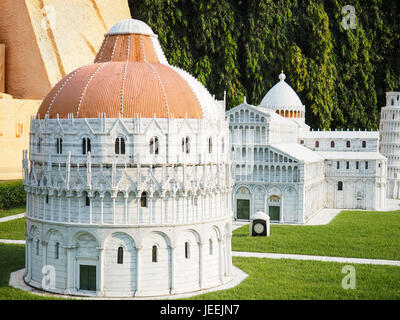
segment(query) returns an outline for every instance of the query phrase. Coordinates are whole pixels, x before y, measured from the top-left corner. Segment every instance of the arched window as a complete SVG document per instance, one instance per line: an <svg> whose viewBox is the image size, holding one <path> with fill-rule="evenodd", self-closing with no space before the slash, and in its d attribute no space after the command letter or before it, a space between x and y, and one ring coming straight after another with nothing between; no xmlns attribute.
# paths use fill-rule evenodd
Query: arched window
<svg viewBox="0 0 400 320"><path fill-rule="evenodd" d="M40 153L41 151L41 147L42 139L40 136L38 139L37 150L37 152Z"/></svg>
<svg viewBox="0 0 400 320"><path fill-rule="evenodd" d="M140 203L141 207L147 207L147 194L148 193L144 192L141 194Z"/></svg>
<svg viewBox="0 0 400 320"><path fill-rule="evenodd" d="M190 258L190 247L189 242L185 242L185 258L188 259Z"/></svg>
<svg viewBox="0 0 400 320"><path fill-rule="evenodd" d="M117 137L115 141L115 154L125 154L125 142L124 138L121 137Z"/></svg>
<svg viewBox="0 0 400 320"><path fill-rule="evenodd" d="M190 152L190 139L189 137L185 137L183 138L182 139L182 143L181 145L182 149L182 153L184 153L189 154Z"/></svg>
<svg viewBox="0 0 400 320"><path fill-rule="evenodd" d="M85 204L86 206L90 206L90 199L87 192L86 191L84 192L85 196Z"/></svg>
<svg viewBox="0 0 400 320"><path fill-rule="evenodd" d="M213 255L213 243L212 239L209 239L209 254L212 255Z"/></svg>
<svg viewBox="0 0 400 320"><path fill-rule="evenodd" d="M342 191L343 189L343 183L344 182L340 181L338 183L338 191Z"/></svg>
<svg viewBox="0 0 400 320"><path fill-rule="evenodd" d="M335 142L333 141L332 140L330 145L332 149L333 148L335 147Z"/></svg>
<svg viewBox="0 0 400 320"><path fill-rule="evenodd" d="M91 152L91 140L88 138L83 138L82 141L82 154L88 154L86 153Z"/></svg>
<svg viewBox="0 0 400 320"><path fill-rule="evenodd" d="M319 141L315 141L315 147L318 148L319 148Z"/></svg>
<svg viewBox="0 0 400 320"><path fill-rule="evenodd" d="M39 239L37 239L36 242L36 255L39 255Z"/></svg>
<svg viewBox="0 0 400 320"><path fill-rule="evenodd" d="M350 148L351 144L350 141L346 141L346 147L349 148Z"/></svg>
<svg viewBox="0 0 400 320"><path fill-rule="evenodd" d="M49 200L49 196L50 195L46 194L46 204L48 204Z"/></svg>
<svg viewBox="0 0 400 320"><path fill-rule="evenodd" d="M152 262L157 262L157 247L158 246L154 245L152 247Z"/></svg>
<svg viewBox="0 0 400 320"><path fill-rule="evenodd" d="M59 259L59 244L58 241L55 245L55 259Z"/></svg>
<svg viewBox="0 0 400 320"><path fill-rule="evenodd" d="M117 264L123 264L123 247L120 246L118 249L117 256Z"/></svg>
<svg viewBox="0 0 400 320"><path fill-rule="evenodd" d="M56 139L56 153L58 154L62 154L62 137L61 139L60 137Z"/></svg>
<svg viewBox="0 0 400 320"><path fill-rule="evenodd" d="M158 155L159 153L159 141L158 137L153 137L150 139L149 146L149 153L151 154Z"/></svg>
<svg viewBox="0 0 400 320"><path fill-rule="evenodd" d="M213 151L213 146L212 137L209 137L208 140L208 152L211 154Z"/></svg>
<svg viewBox="0 0 400 320"><path fill-rule="evenodd" d="M366 141L362 141L362 148L366 148Z"/></svg>

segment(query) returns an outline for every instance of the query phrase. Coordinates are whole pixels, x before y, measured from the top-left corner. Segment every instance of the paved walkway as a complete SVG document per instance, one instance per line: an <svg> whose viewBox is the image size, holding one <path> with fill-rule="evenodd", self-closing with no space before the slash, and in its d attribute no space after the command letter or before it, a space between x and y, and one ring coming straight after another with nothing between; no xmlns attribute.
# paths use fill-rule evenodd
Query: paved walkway
<svg viewBox="0 0 400 320"><path fill-rule="evenodd" d="M290 254L269 253L247 252L241 252L233 251L232 256L245 257L267 258L274 259L283 259L306 260L318 261L329 262L334 262L356 264L384 265L399 266L400 268L400 261L396 260L367 259L363 258L334 257L326 256L314 256L310 255Z"/></svg>
<svg viewBox="0 0 400 320"><path fill-rule="evenodd" d="M6 217L0 218L0 223L9 221L22 218L25 216L25 213L21 213L19 214L11 215ZM9 244L25 244L25 240L14 240L4 239L0 239L0 243Z"/></svg>
<svg viewBox="0 0 400 320"><path fill-rule="evenodd" d="M17 214L8 216L1 218L0 219L0 223L3 222L5 222L17 219L22 218L25 216L25 213L19 213L21 214Z"/></svg>

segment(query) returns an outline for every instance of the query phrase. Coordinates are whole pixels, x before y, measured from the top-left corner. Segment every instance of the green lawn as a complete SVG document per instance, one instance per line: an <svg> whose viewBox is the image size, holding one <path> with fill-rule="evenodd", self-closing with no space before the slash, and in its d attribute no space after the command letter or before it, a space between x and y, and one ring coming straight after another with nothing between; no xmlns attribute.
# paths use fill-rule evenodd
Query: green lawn
<svg viewBox="0 0 400 320"><path fill-rule="evenodd" d="M342 269L346 264L327 262L288 260L284 259L278 260L269 259L234 257L233 261L235 265L248 274L247 278L239 285L231 289L209 293L193 297L188 299L233 300L303 300L307 299L320 300L400 300L400 268L391 266L353 265L355 269L355 289L342 289L342 279L348 274L342 273Z"/></svg>
<svg viewBox="0 0 400 320"><path fill-rule="evenodd" d="M24 206L15 208L11 209L5 210L0 210L0 218L21 213L24 213L26 211L26 207Z"/></svg>
<svg viewBox="0 0 400 320"><path fill-rule="evenodd" d="M5 222L0 223L0 239L24 240L25 240L25 218L19 218L21 219L17 219Z"/></svg>
<svg viewBox="0 0 400 320"><path fill-rule="evenodd" d="M25 245L8 245L0 244L0 300L11 300L16 299L21 300L25 299L29 300L38 299L45 299L43 297L26 292L22 290L16 289L8 286L11 271L12 272L24 268L25 254Z"/></svg>
<svg viewBox="0 0 400 320"><path fill-rule="evenodd" d="M282 299L286 300L299 299L317 299L321 300L354 299L400 299L400 268L387 266L354 265L356 272L356 288L346 290L341 287L342 278L347 275L342 273L342 267L346 264L308 261L263 259L235 257L233 259L234 264L249 275L243 282L234 288L228 290L213 292L193 297L188 299L235 300L253 300ZM0 244L0 299L51 299L25 292L8 286L10 273L24 267L24 245L4 245Z"/></svg>
<svg viewBox="0 0 400 320"><path fill-rule="evenodd" d="M282 299L286 300L297 299L333 299L400 299L400 267L369 265L354 265L356 272L356 290L341 288L341 281L345 275L341 271L345 264L329 262L265 259L233 257L234 264L250 276L235 288L196 296L190 299L236 300L247 299ZM232 246L234 251L252 251L319 255L400 260L400 211L392 212L368 212L344 211L326 226L305 226L271 225L271 237L250 237L248 225L233 231ZM0 244L0 299L43 299L45 298L8 287L9 273L24 267L24 245L4 245ZM0 223L0 239L24 239L25 218Z"/></svg>
<svg viewBox="0 0 400 320"><path fill-rule="evenodd" d="M249 225L244 226L234 231L232 239L232 251L244 251L278 253L305 254L314 255L385 259L400 260L400 211L388 212L343 211L339 214L327 225L316 226L276 225L271 225L271 236L262 238L249 236Z"/></svg>

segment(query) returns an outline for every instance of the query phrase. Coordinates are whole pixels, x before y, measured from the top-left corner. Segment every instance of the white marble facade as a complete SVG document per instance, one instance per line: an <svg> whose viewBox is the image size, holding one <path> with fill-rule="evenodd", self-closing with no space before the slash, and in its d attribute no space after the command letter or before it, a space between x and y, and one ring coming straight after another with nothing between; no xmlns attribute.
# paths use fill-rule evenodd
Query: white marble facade
<svg viewBox="0 0 400 320"><path fill-rule="evenodd" d="M272 222L304 224L323 208L364 209L380 209L385 207L386 173L387 162L385 157L379 153L379 133L371 131L312 131L304 121L304 107L297 95L285 81L285 75L281 74L278 82L266 95L259 106L250 105L245 101L240 105L226 112L230 125L231 156L235 163L235 184L232 203L236 220L248 220L250 216L261 210L269 215Z"/></svg>
<svg viewBox="0 0 400 320"><path fill-rule="evenodd" d="M381 108L380 127L380 152L388 159L387 182L387 197L389 198L400 199L400 92L386 92L386 106Z"/></svg>
<svg viewBox="0 0 400 320"><path fill-rule="evenodd" d="M95 295L144 296L187 292L216 286L231 280L231 262L230 243L232 218L231 209L231 191L233 179L228 150L228 127L222 130L224 120L174 119L99 119L50 119L32 120L30 154L24 157L24 182L27 193L27 282L40 287L42 278L42 267L50 264L56 267L57 283L54 292L65 292L73 294L94 294L79 289L80 265L94 265L97 269ZM121 154L115 154L115 146L119 137L125 140L125 151ZM117 249L123 247L123 265L117 265ZM158 137L157 155L152 154L151 146L153 137ZM83 152L84 139L90 140L91 152ZM153 246L157 246L157 262L151 261ZM62 138L62 151L57 154L57 142ZM190 258L185 256L185 250L189 250ZM192 143L183 146L182 140Z"/></svg>
<svg viewBox="0 0 400 320"><path fill-rule="evenodd" d="M128 40L114 43L133 45L135 38L126 35L136 34L136 44L142 47L143 61L127 61L119 65L147 66L147 77L158 75L148 87L142 83L143 90L158 90L160 104L153 104L154 113L168 109L168 117L143 117L138 114L132 116L106 117L103 110L109 110L107 103L97 105L99 117L79 118L76 112L64 117L50 116L32 118L30 132L30 149L23 156L24 184L27 195L26 226L26 265L24 279L28 284L51 292L75 295L129 297L141 297L169 295L192 292L222 285L232 280L231 235L233 216L231 202L234 179L229 153L229 125L224 116L225 103L214 99L199 82L183 71L171 66L163 59L153 65L146 60L146 53L155 59L148 41L145 53L144 42L150 35L157 54L161 51L156 37L148 26L138 20L126 20L116 25L122 33L115 35ZM178 117L169 112L172 102L168 105L168 91L171 87L163 86L162 79L166 79L165 73L177 81L182 79L188 83L184 92L188 98L192 93L195 101L188 101L200 108L202 116L192 117L182 114ZM51 99L50 108L76 73L68 77ZM95 74L93 74L81 90L70 91L73 98L84 94ZM62 107L74 111L76 106L73 102ZM157 74L156 67L164 73L163 78ZM151 92L138 92L152 97ZM116 99L124 95L118 91ZM114 101L112 96L108 96L108 101Z"/></svg>

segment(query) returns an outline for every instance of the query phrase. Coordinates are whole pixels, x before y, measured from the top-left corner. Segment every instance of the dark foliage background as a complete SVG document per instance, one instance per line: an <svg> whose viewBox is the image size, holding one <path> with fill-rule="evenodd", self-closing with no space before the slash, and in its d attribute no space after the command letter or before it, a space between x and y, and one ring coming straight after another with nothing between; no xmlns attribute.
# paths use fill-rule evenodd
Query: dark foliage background
<svg viewBox="0 0 400 320"><path fill-rule="evenodd" d="M306 108L306 121L315 129L322 128L378 129L380 108L386 104L385 91L400 90L400 1L394 0L258 0L129 0L132 16L149 24L158 36L168 61L186 70L196 77L219 99L223 99L223 92L226 91L228 108L232 108L243 101L244 95L251 104L258 105L269 89L277 82L280 71L284 70L287 81L298 94ZM342 7L350 3L356 9L356 29L342 29Z"/></svg>

